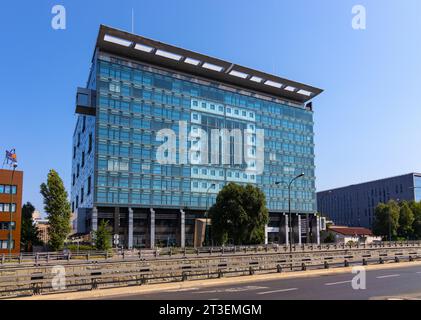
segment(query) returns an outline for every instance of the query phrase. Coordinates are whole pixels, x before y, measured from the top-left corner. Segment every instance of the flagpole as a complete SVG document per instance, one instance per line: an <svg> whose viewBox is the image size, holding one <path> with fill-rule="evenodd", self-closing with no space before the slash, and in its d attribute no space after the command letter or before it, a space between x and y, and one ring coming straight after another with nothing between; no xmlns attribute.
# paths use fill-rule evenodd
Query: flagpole
<svg viewBox="0 0 421 320"><path fill-rule="evenodd" d="M9 241L8 245L9 251L9 258L11 259L12 244L13 238L12 230L13 214L12 216L13 210L13 181L14 175L17 165L15 162L13 165L13 169L11 177L10 194L11 194L9 208L10 217L9 228ZM16 190L17 192L17 187Z"/></svg>

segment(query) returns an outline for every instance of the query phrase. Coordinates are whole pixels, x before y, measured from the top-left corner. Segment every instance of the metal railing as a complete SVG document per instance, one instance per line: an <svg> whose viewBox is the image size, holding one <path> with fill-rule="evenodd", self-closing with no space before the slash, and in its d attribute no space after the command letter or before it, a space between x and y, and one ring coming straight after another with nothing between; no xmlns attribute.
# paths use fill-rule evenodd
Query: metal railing
<svg viewBox="0 0 421 320"><path fill-rule="evenodd" d="M94 263L95 262L112 260L117 261L140 260L149 260L175 258L185 258L197 256L229 255L235 255L271 253L286 253L290 252L291 247L284 245L273 244L269 245L241 246L224 246L212 247L190 248L177 248L169 247L165 248L147 249L120 250L104 251L55 252L37 253L33 254L23 253L15 255L4 254L0 255L0 268L13 267L22 265L29 266L38 266L55 264L59 263L66 264ZM356 243L348 244L305 244L292 246L292 252L297 253L324 251L352 250L390 248L421 248L421 241L406 241L404 242L383 242L367 244L360 244Z"/></svg>
<svg viewBox="0 0 421 320"><path fill-rule="evenodd" d="M421 259L421 247L416 247L404 244L400 245L393 245L389 247L358 248L354 250L342 247L335 250L322 250L322 246L317 246L318 250L292 253L279 251L275 253L261 254L220 255L192 257L179 259L127 260L118 262L110 260L95 264L65 265L65 275L66 289L56 290L53 279L58 275L53 272L53 266L46 266L29 268L22 266L13 270L4 270L0 275L0 296L6 297L11 296L61 292L66 291L84 290L168 282L215 278L280 272L303 271L324 268L344 267L356 265L381 264L391 262L413 261Z"/></svg>

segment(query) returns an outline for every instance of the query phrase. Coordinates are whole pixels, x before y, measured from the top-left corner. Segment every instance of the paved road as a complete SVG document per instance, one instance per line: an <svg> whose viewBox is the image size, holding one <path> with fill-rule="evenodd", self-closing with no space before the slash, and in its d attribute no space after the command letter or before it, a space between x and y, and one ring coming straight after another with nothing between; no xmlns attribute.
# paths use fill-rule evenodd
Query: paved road
<svg viewBox="0 0 421 320"><path fill-rule="evenodd" d="M355 300L384 299L388 297L416 297L421 298L421 266L413 267L399 267L382 270L367 270L366 275L366 290L353 290L352 285L352 280L355 275L350 273L318 276L313 277L284 279L244 283L201 288L193 288L178 290L165 291L158 293L149 293L132 295L114 296L99 299L122 300L240 300Z"/></svg>

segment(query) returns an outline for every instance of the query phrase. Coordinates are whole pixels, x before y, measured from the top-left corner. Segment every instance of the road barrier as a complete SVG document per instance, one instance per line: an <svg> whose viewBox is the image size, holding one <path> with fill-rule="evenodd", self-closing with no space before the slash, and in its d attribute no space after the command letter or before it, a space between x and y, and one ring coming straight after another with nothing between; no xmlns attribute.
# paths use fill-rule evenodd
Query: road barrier
<svg viewBox="0 0 421 320"><path fill-rule="evenodd" d="M4 254L0 255L0 269L21 266L35 266L65 264L79 264L83 261L91 263L110 260L117 261L158 260L172 258L176 259L180 258L203 257L218 255L226 255L226 256L256 253L285 253L290 252L290 246L284 245L272 244L270 245L241 246L206 247L198 248L174 248L170 247L166 248L125 250L102 251L68 252L52 252L31 254L23 253L16 255L10 255ZM392 248L421 247L421 241L408 241L406 242L383 242L368 244L360 244L356 243L346 244L324 244L320 245L314 244L292 245L292 252L297 253L350 250Z"/></svg>
<svg viewBox="0 0 421 320"><path fill-rule="evenodd" d="M324 246L314 246L313 249L296 247L294 252L286 252L283 247L273 248L265 247L261 250L246 248L233 248L227 252L227 248L215 254L214 248L204 256L195 254L191 255L186 254L179 257L171 252L171 256L146 259L142 258L138 255L136 259L125 254L125 260L113 259L93 261L80 260L78 264L70 258L71 263L61 265L65 273L61 279L55 265L26 266L22 265L0 268L0 296L4 297L52 293L136 285L228 277L235 276L310 270L314 269L342 267L361 265L404 262L405 261L415 261L421 259L421 245L414 243L395 243L387 245L358 247ZM61 286L54 285L61 281L66 282Z"/></svg>

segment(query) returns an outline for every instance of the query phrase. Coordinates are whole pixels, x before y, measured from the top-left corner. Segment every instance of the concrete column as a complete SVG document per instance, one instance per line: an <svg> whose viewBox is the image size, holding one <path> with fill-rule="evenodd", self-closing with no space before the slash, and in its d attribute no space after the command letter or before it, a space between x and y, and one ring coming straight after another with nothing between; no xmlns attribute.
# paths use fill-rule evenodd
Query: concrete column
<svg viewBox="0 0 421 320"><path fill-rule="evenodd" d="M298 242L300 246L302 243L302 233L301 220L301 216L302 215L298 214Z"/></svg>
<svg viewBox="0 0 421 320"><path fill-rule="evenodd" d="M320 245L320 217L316 216L317 225L316 229L317 235L317 244Z"/></svg>
<svg viewBox="0 0 421 320"><path fill-rule="evenodd" d="M114 229L114 234L119 234L120 220L120 211L119 207L115 207L114 212L114 224L113 231ZM121 246L121 243L120 244Z"/></svg>
<svg viewBox="0 0 421 320"><path fill-rule="evenodd" d="M285 215L285 226L286 234L285 232L286 240L286 245L289 245L289 231L290 233L289 226L289 216L287 215Z"/></svg>
<svg viewBox="0 0 421 320"><path fill-rule="evenodd" d="M153 208L150 208L150 247L153 248L155 247L155 212Z"/></svg>
<svg viewBox="0 0 421 320"><path fill-rule="evenodd" d="M182 210L180 210L180 218L181 222L180 231L181 233L180 238L180 242L181 248L185 248L185 212Z"/></svg>
<svg viewBox="0 0 421 320"><path fill-rule="evenodd" d="M98 229L98 211L97 207L93 207L92 212L92 216L91 223L92 231L97 231Z"/></svg>
<svg viewBox="0 0 421 320"><path fill-rule="evenodd" d="M268 243L268 225L265 225L265 245L269 244Z"/></svg>
<svg viewBox="0 0 421 320"><path fill-rule="evenodd" d="M306 214L306 241L308 245L311 241L310 240L310 221L309 214Z"/></svg>
<svg viewBox="0 0 421 320"><path fill-rule="evenodd" d="M132 249L133 247L133 210L134 209L130 208L128 210L128 249Z"/></svg>

